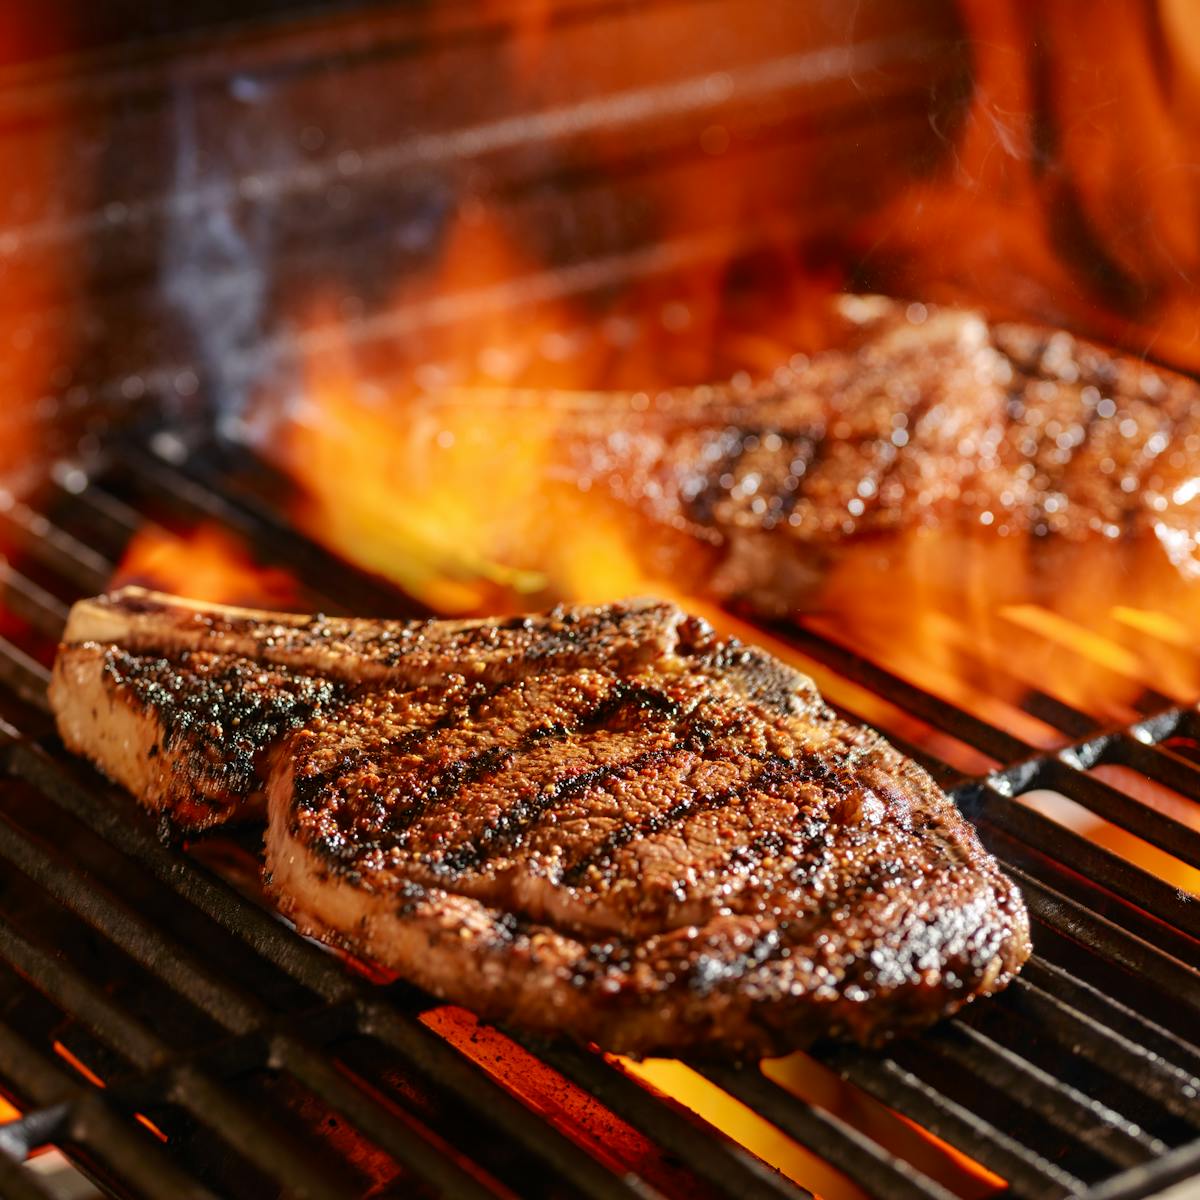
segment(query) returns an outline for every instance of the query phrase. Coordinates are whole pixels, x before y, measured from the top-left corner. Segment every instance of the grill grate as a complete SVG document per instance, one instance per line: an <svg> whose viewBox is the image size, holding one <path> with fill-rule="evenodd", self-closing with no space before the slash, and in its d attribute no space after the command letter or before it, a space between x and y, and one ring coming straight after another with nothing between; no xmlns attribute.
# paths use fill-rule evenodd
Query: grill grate
<svg viewBox="0 0 1200 1200"><path fill-rule="evenodd" d="M184 1197L293 1195L796 1196L800 1189L748 1151L600 1055L581 1049L511 1041L450 1014L453 1037L429 1015L430 1000L405 985L371 982L297 935L253 899L250 849L232 842L215 868L205 841L183 851L162 846L148 817L57 745L45 708L45 661L72 599L102 588L127 537L157 514L218 519L313 584L303 600L316 609L405 615L400 598L289 532L273 510L268 476L227 448L210 447L177 464L134 450L82 487L58 487L39 511L9 500L0 510L0 541L19 552L22 569L4 568L2 610L12 618L0 643L0 1083L25 1114L0 1128L0 1192L42 1198L45 1184L19 1164L30 1150L53 1142L116 1196ZM882 1055L843 1046L819 1046L799 1068L844 1079L863 1100L904 1115L1004 1180L1015 1197L1146 1197L1200 1169L1200 906L1159 878L1097 846L1015 799L1031 789L1049 788L1191 866L1200 866L1200 834L1096 777L1097 766L1127 766L1193 801L1200 800L1200 766L1173 748L1200 734L1200 717L1151 694L1136 725L1112 733L1051 697L1034 693L1022 703L1068 745L1046 753L894 675L813 628L771 629L812 664L831 700L864 687L996 764L990 774L971 778L920 752L1024 889L1038 954L1006 994ZM807 1100L787 1067L696 1065L701 1075L872 1196L940 1198L962 1193L826 1108Z"/></svg>

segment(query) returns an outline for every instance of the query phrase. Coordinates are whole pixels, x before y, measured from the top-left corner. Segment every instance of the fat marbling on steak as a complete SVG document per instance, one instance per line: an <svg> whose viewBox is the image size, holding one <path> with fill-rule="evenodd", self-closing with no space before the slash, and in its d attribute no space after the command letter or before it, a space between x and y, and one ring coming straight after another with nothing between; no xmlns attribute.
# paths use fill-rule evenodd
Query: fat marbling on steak
<svg viewBox="0 0 1200 1200"><path fill-rule="evenodd" d="M257 793L268 795L267 871L273 895L300 928L392 968L441 997L529 1031L569 1034L626 1053L715 1049L746 1054L776 1053L829 1034L871 1043L927 1024L1004 985L1029 954L1027 917L1019 895L930 776L871 731L836 718L803 675L664 603L639 602L488 621L403 623L279 616L127 591L76 606L58 659L52 696L65 742L120 780L144 787L122 764L152 743L173 766L142 798L186 822L196 779L214 779L226 763L220 818ZM202 734L178 717L194 691Z"/></svg>

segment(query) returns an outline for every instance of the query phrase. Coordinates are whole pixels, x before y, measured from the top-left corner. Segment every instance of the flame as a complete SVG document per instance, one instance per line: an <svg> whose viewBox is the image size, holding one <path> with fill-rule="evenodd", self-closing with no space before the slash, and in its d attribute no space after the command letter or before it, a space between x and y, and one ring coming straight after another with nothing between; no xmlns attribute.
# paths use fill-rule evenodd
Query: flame
<svg viewBox="0 0 1200 1200"><path fill-rule="evenodd" d="M827 278L800 276L773 322L756 305L754 338L736 314L723 321L717 281L703 270L676 279L674 301L661 281L634 288L607 317L589 316L579 299L534 289L536 301L517 303L538 264L517 249L513 232L494 214L470 207L450 233L433 277L401 288L394 312L421 321L419 344L391 346L385 370L359 344L330 296L312 311L298 397L264 396L257 420L277 434L271 450L300 484L299 522L346 557L399 583L435 611L457 614L531 610L561 599L601 602L637 593L667 594L693 606L715 557L685 532L649 522L563 470L560 444L576 429L581 412L595 418L610 401L597 388L637 382L648 396L687 377L740 362L747 376L788 363L798 347L819 344L833 325ZM845 543L799 621L1030 743L1045 749L1063 743L1063 734L1024 710L1024 699L1036 689L1103 722L1129 722L1148 686L1179 702L1200 696L1200 663L1186 648L1200 641L1196 592L1153 543L1045 544L1033 534L923 529ZM623 322L621 354L612 353L614 321Z"/></svg>
<svg viewBox="0 0 1200 1200"><path fill-rule="evenodd" d="M1116 5L1097 20L1094 7L1077 0L1033 7L1016 0L959 0L972 54L973 95L957 136L948 140L942 169L900 193L857 230L856 244L869 253L875 284L925 298L982 303L998 314L1032 315L1186 368L1200 367L1200 339L1194 282L1200 262L1200 196L1195 175L1200 87L1197 11L1184 0L1165 0L1150 9Z"/></svg>
<svg viewBox="0 0 1200 1200"><path fill-rule="evenodd" d="M559 599L602 601L639 593L660 594L706 616L722 630L765 645L814 677L828 696L880 727L973 773L995 765L986 758L809 659L787 639L718 608L646 551L655 536L631 513L555 474L555 447L571 414L548 393L511 392L506 403L489 403L497 388L586 390L622 384L654 390L722 361L760 374L821 337L820 298L826 282L796 287L796 306L774 324L762 321L753 337L699 299L712 276L671 300L665 286L637 288L613 317L589 315L574 298L539 293L528 305L492 304L488 297L535 272L499 219L474 211L449 237L439 272L421 288L409 283L397 298L397 312L443 307L444 322L423 324L420 348L375 372L330 297L313 313L300 397L263 399L278 455L300 485L299 522L346 557L396 581L436 611L462 613L532 610ZM1037 747L1061 746L1069 738L1025 708L1035 690L1107 722L1130 722L1148 685L1179 702L1200 696L1200 612L1193 590L1151 545L1060 546L1048 568L1030 538L938 537L915 532L880 543L848 542L803 624ZM769 1067L783 1085L865 1129L962 1195L990 1195L1001 1183L978 1164L796 1055ZM857 1197L851 1184L722 1090L675 1061L620 1064L643 1084L675 1098L789 1176L829 1197ZM474 1022L438 1009L431 1025L486 1066L493 1061L507 1086L535 1090L526 1101L544 1107L546 1090L487 1041L491 1035ZM1182 887L1194 887L1194 872L1087 814L1043 809ZM616 357L605 329L627 339Z"/></svg>
<svg viewBox="0 0 1200 1200"><path fill-rule="evenodd" d="M109 585L113 587L135 584L213 602L252 605L281 609L294 604L297 598L296 580L284 569L258 564L246 544L221 526L206 522L180 534L152 524L144 527L131 539Z"/></svg>

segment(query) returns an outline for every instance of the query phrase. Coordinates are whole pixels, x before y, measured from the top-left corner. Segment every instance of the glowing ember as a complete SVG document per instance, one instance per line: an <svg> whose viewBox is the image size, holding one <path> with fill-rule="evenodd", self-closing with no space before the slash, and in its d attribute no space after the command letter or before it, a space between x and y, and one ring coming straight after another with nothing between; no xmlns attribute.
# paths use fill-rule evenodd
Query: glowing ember
<svg viewBox="0 0 1200 1200"><path fill-rule="evenodd" d="M690 1183L685 1169L678 1170L646 1137L602 1106L594 1097L542 1063L539 1059L491 1027L480 1024L473 1015L459 1008L443 1006L424 1013L421 1020L518 1096L545 1119L584 1145L588 1152L617 1172L634 1171L667 1194L674 1194Z"/></svg>
<svg viewBox="0 0 1200 1200"><path fill-rule="evenodd" d="M55 1039L52 1047L55 1053L66 1062L89 1083L98 1088L103 1089L107 1086L104 1080L62 1042ZM153 1122L143 1114L134 1112L134 1118L157 1138L161 1142L167 1142L167 1135Z"/></svg>
<svg viewBox="0 0 1200 1200"><path fill-rule="evenodd" d="M244 543L220 526L205 523L186 533L175 533L157 526L146 526L131 540L111 582L112 587L135 584L207 601L251 605L282 609L294 604L298 594L294 578L284 570L258 564Z"/></svg>

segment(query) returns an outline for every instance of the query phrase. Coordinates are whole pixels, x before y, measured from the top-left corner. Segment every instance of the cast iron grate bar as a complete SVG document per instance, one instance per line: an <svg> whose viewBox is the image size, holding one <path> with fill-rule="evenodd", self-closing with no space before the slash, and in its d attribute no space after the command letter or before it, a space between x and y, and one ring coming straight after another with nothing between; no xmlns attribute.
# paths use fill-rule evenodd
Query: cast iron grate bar
<svg viewBox="0 0 1200 1200"><path fill-rule="evenodd" d="M1036 954L1022 971L1022 976L1032 985L1052 994L1060 1003L1070 1006L1090 1026L1124 1038L1160 1062L1193 1078L1200 1079L1200 1047L1190 1044L1161 1026L1059 966Z"/></svg>
<svg viewBox="0 0 1200 1200"><path fill-rule="evenodd" d="M23 1164L17 1161L0 1150L0 1193L9 1200L56 1200L55 1196L43 1187L33 1174L24 1168Z"/></svg>
<svg viewBox="0 0 1200 1200"><path fill-rule="evenodd" d="M774 1200L804 1195L798 1187L750 1153L722 1137L712 1138L697 1137L695 1127L630 1077L597 1054L561 1045L545 1045L518 1035L516 1039L565 1076L580 1085L674 1153L700 1169L704 1175L728 1195Z"/></svg>
<svg viewBox="0 0 1200 1200"><path fill-rule="evenodd" d="M1062 824L1013 799L1008 779L1002 774L990 778L980 790L960 802L969 816L1048 854L1168 925L1193 937L1200 937L1200 906L1163 879L1095 844Z"/></svg>
<svg viewBox="0 0 1200 1200"><path fill-rule="evenodd" d="M1121 1114L1054 1077L964 1022L957 1022L939 1030L927 1041L934 1053L962 1068L964 1072L1023 1108L1027 1108L1071 1138L1120 1168L1139 1164L1161 1154L1166 1148Z"/></svg>
<svg viewBox="0 0 1200 1200"><path fill-rule="evenodd" d="M1145 984L1175 998L1176 1006L1200 1013L1200 971L1183 961L1164 953L1154 945L1050 886L1013 863L1010 855L1006 861L1006 870L1019 885L1034 919L1084 947L1090 952L1139 976Z"/></svg>
<svg viewBox="0 0 1200 1200"><path fill-rule="evenodd" d="M1062 1053L1078 1055L1118 1077L1123 1084L1156 1101L1169 1112L1189 1122L1200 1131L1200 1079L1126 1037L1108 1029L1069 1006L1022 975L1016 979L1008 1003L1019 1010L1042 1034L1052 1037Z"/></svg>
<svg viewBox="0 0 1200 1200"><path fill-rule="evenodd" d="M896 1157L881 1149L874 1141L834 1115L799 1100L762 1074L757 1067L735 1068L703 1065L696 1068L707 1078L763 1116L803 1145L820 1148L822 1155L828 1163L871 1194L902 1200L952 1200L953 1193Z"/></svg>
<svg viewBox="0 0 1200 1200"><path fill-rule="evenodd" d="M351 1086L327 1062L292 1036L280 1034L271 1042L271 1061L307 1085L334 1109L375 1134L375 1140L397 1159L448 1194L482 1197L496 1194L440 1148L434 1148ZM36 979L44 993L142 1071L156 1071L174 1058L171 1048L138 1021L129 1017L97 987L46 948L33 945L0 920L0 955L26 977ZM306 1148L268 1129L258 1114L189 1065L171 1072L169 1085L160 1089L190 1110L197 1119L221 1128L246 1157L292 1187L307 1186L306 1179L322 1177L319 1164L305 1162ZM339 1184L327 1179L327 1194L336 1195ZM179 955L178 945L164 946L164 953ZM255 1025L267 1023L261 1013ZM119 1080L109 1084L118 1090Z"/></svg>
<svg viewBox="0 0 1200 1200"><path fill-rule="evenodd" d="M113 1171L119 1178L148 1195L164 1199L175 1196L189 1200L216 1200L212 1193L178 1169L156 1139L142 1126L110 1108L98 1091L78 1083L0 1023L0 1059L5 1065L5 1074L22 1097L41 1109L66 1104L62 1129L54 1136L61 1145L82 1147L101 1168Z"/></svg>
<svg viewBox="0 0 1200 1200"><path fill-rule="evenodd" d="M1157 1162L1132 1169L1096 1186L1087 1193L1088 1200L1142 1200L1142 1198L1162 1195L1163 1200L1172 1200L1165 1192L1174 1185L1193 1178L1200 1173L1200 1142L1171 1150ZM1186 1200L1187 1193L1182 1193L1178 1200Z"/></svg>
<svg viewBox="0 0 1200 1200"><path fill-rule="evenodd" d="M1076 1195L1086 1191L1085 1183L1009 1135L890 1057L845 1046L829 1046L816 1049L814 1056L860 1089L906 1115L934 1134L964 1149L977 1161L1006 1180L1017 1195L1033 1197Z"/></svg>

